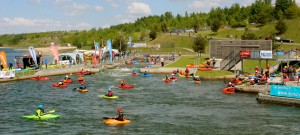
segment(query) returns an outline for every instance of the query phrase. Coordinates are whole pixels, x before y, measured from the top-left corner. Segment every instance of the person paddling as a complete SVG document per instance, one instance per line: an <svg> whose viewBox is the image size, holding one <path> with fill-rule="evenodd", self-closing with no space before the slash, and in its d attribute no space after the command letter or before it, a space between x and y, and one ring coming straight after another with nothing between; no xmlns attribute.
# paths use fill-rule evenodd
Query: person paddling
<svg viewBox="0 0 300 135"><path fill-rule="evenodd" d="M44 111L43 106L41 103L39 106L38 104L38 109L36 111L36 116L38 116L40 118L42 118L40 117L44 115Z"/></svg>
<svg viewBox="0 0 300 135"><path fill-rule="evenodd" d="M112 87L109 85L108 88L108 90L106 94L105 95L109 97L112 97L113 95Z"/></svg>
<svg viewBox="0 0 300 135"><path fill-rule="evenodd" d="M85 86L84 82L82 82L80 87L78 88L81 89L86 89L86 84Z"/></svg>
<svg viewBox="0 0 300 135"><path fill-rule="evenodd" d="M170 77L171 80L176 79L175 75L173 74L171 74L171 79Z"/></svg>
<svg viewBox="0 0 300 135"><path fill-rule="evenodd" d="M121 86L125 86L125 80L123 78L121 81Z"/></svg>
<svg viewBox="0 0 300 135"><path fill-rule="evenodd" d="M147 75L148 74L146 70L144 73L144 75Z"/></svg>
<svg viewBox="0 0 300 135"><path fill-rule="evenodd" d="M64 82L63 81L59 81L58 83L58 87L60 85L64 85Z"/></svg>
<svg viewBox="0 0 300 135"><path fill-rule="evenodd" d="M124 121L124 116L123 112L121 108L118 108L117 113L118 111L118 116L115 117L115 119L120 121Z"/></svg>
<svg viewBox="0 0 300 135"><path fill-rule="evenodd" d="M185 73L186 76L188 76L190 71L188 70L190 69L186 68Z"/></svg>
<svg viewBox="0 0 300 135"><path fill-rule="evenodd" d="M170 80L170 79L166 74L165 80Z"/></svg>

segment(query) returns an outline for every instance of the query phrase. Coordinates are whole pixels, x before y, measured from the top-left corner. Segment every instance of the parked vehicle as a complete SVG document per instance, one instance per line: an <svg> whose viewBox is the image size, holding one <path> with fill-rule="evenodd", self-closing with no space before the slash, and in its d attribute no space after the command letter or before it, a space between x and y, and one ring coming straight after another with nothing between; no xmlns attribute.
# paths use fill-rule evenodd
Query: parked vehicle
<svg viewBox="0 0 300 135"><path fill-rule="evenodd" d="M293 43L295 41L291 40L293 39L285 38L276 37L274 38L276 42L282 42L289 43Z"/></svg>

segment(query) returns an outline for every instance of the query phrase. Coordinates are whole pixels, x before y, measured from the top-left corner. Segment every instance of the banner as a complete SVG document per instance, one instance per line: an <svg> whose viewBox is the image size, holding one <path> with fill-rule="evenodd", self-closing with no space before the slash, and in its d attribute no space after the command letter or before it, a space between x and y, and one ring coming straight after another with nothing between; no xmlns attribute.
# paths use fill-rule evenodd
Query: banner
<svg viewBox="0 0 300 135"><path fill-rule="evenodd" d="M298 86L294 86L278 85L271 85L270 88L270 95L272 96L287 97L291 98L295 98L299 99L300 97L300 90L299 92L300 87Z"/></svg>
<svg viewBox="0 0 300 135"><path fill-rule="evenodd" d="M130 35L129 40L129 47L132 47L132 37Z"/></svg>
<svg viewBox="0 0 300 135"><path fill-rule="evenodd" d="M107 46L110 53L110 61L112 64L112 45L111 40L107 40Z"/></svg>
<svg viewBox="0 0 300 135"><path fill-rule="evenodd" d="M260 51L260 58L272 59L272 51Z"/></svg>
<svg viewBox="0 0 300 135"><path fill-rule="evenodd" d="M37 65L37 61L36 52L33 46L30 46L29 49L30 54L35 63L35 65Z"/></svg>
<svg viewBox="0 0 300 135"><path fill-rule="evenodd" d="M1 51L0 54L0 64L2 64L3 68L6 69L8 64L7 65L7 60L6 53L3 51Z"/></svg>
<svg viewBox="0 0 300 135"><path fill-rule="evenodd" d="M50 48L51 51L53 56L54 56L54 59L56 60L56 64L55 62L56 65L59 61L59 59L58 48L53 44L55 43L51 43Z"/></svg>
<svg viewBox="0 0 300 135"><path fill-rule="evenodd" d="M15 72L13 71L0 71L0 78L8 79L9 78L14 78L15 76Z"/></svg>

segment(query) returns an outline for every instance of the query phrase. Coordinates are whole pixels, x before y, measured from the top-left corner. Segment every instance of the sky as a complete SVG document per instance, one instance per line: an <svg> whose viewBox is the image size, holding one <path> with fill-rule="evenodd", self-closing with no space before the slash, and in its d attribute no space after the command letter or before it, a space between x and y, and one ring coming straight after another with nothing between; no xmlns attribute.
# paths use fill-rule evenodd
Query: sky
<svg viewBox="0 0 300 135"><path fill-rule="evenodd" d="M189 13L196 12L209 12L212 7L230 7L233 3L238 3L242 6L249 6L256 0L0 0L0 34L11 34L30 33L39 32L73 30L89 30L93 28L107 28L110 26L125 23L133 22L138 18L151 15L160 15L166 12L172 12L173 15ZM299 3L300 3L300 0L295 0Z"/></svg>

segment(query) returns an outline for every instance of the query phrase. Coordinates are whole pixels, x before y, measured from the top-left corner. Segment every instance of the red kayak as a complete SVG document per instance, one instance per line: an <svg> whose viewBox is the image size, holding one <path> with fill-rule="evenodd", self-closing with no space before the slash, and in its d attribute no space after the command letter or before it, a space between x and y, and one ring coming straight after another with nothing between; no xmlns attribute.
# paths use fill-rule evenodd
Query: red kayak
<svg viewBox="0 0 300 135"><path fill-rule="evenodd" d="M225 94L231 94L235 93L235 88L233 87L226 88L228 87L224 88L223 88L222 92Z"/></svg>
<svg viewBox="0 0 300 135"><path fill-rule="evenodd" d="M130 88L134 88L134 86L125 84L126 85L120 86L122 85L118 85L119 88L130 89Z"/></svg>
<svg viewBox="0 0 300 135"><path fill-rule="evenodd" d="M62 80L62 82L67 83L72 83L74 82L70 79L66 79L68 80Z"/></svg>
<svg viewBox="0 0 300 135"><path fill-rule="evenodd" d="M34 77L30 78L30 80L51 80L51 78L47 77Z"/></svg>
<svg viewBox="0 0 300 135"><path fill-rule="evenodd" d="M170 80L175 81L177 81L177 78L170 78Z"/></svg>
<svg viewBox="0 0 300 135"><path fill-rule="evenodd" d="M138 73L132 73L131 76L138 76Z"/></svg>
<svg viewBox="0 0 300 135"><path fill-rule="evenodd" d="M166 83L168 83L172 80L168 79L164 79L162 80Z"/></svg>
<svg viewBox="0 0 300 135"><path fill-rule="evenodd" d="M53 87L66 88L67 88L67 85L64 84L60 85L57 83L53 83Z"/></svg>
<svg viewBox="0 0 300 135"><path fill-rule="evenodd" d="M75 74L82 75L91 75L93 73L89 71L85 71L83 72L78 72Z"/></svg>

